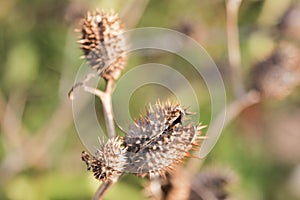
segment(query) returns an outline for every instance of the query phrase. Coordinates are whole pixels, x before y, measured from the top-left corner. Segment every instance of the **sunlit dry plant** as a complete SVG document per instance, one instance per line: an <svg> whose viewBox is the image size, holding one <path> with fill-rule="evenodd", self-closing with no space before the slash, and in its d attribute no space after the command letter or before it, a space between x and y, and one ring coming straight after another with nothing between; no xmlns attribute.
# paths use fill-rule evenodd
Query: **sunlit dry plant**
<svg viewBox="0 0 300 200"><path fill-rule="evenodd" d="M190 114L177 103L173 104L169 102L163 103L158 102L153 106L149 106L146 111L146 115L142 116L131 125L124 138L124 146L127 147L127 155L128 161L127 170L132 173L142 176L156 174L164 175L165 172L171 170L176 163L182 162L183 158L190 154L188 153L193 147L198 145L197 140L199 137L199 132L203 127L196 125L185 123L186 115Z"/></svg>
<svg viewBox="0 0 300 200"><path fill-rule="evenodd" d="M134 124L130 126L123 140L122 146L119 142L119 139L111 139L97 151L93 158L84 151L81 158L86 162L88 169L92 171L97 180L104 181L112 178L115 175L123 172L127 172L143 176L153 174L159 174L164 176L165 172L172 170L175 164L182 162L185 157L190 155L189 152L194 146L198 146L197 139L201 138L199 135L203 126L192 125L184 123L185 117L189 113L178 104L171 104L169 101L164 104L158 102L153 106L149 106L146 112L146 116L141 116Z"/></svg>
<svg viewBox="0 0 300 200"><path fill-rule="evenodd" d="M278 99L282 99L292 93L295 88L299 85L300 81L300 51L298 47L294 44L287 42L281 42L275 51L264 61L259 63L254 67L252 80L253 88L259 91L263 97L273 97Z"/></svg>
<svg viewBox="0 0 300 200"><path fill-rule="evenodd" d="M97 74L106 79L111 79L115 80L119 78L121 71L125 68L126 54L126 48L127 48L125 40L123 27L117 15L112 11L107 13L103 11L101 12L97 11L93 13L88 12L85 18L82 19L80 23L80 28L76 30L81 33L80 39L78 41L82 50L83 50L84 54L83 59L84 57L92 68L97 70Z"/></svg>
<svg viewBox="0 0 300 200"><path fill-rule="evenodd" d="M84 81L75 84L69 93L69 98L74 99L73 90L78 87L83 87L85 91L93 94L99 97L103 106L106 125L110 139L105 144L101 144L99 148L93 156L83 151L82 154L82 159L86 164L88 170L92 171L95 178L103 183L98 189L95 195L95 199L101 198L111 185L117 181L119 176L126 172L141 176L158 177L159 175L164 177L166 172L171 172L175 165L182 162L184 158L191 155L189 152L199 146L198 139L203 138L199 136L202 126L191 124L186 120L189 113L177 103L168 102L164 103L157 102L154 106L150 105L146 110L146 115L142 116L131 125L123 138L116 137L112 110L111 97L113 90L114 81L120 77L121 72L125 66L127 47L125 43L125 38L123 34L123 27L115 13L98 12L92 13L88 12L86 16L80 21L80 27L77 31L82 33L78 42L84 53L83 57L92 68L96 70L98 75L106 80L105 91L90 87L86 84L92 76L89 74Z"/></svg>

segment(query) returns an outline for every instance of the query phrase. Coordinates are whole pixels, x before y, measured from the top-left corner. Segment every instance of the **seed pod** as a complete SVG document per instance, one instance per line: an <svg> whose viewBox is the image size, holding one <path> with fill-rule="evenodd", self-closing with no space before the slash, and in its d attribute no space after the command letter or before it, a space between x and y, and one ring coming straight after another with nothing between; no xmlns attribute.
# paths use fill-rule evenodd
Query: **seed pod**
<svg viewBox="0 0 300 200"><path fill-rule="evenodd" d="M82 159L87 165L87 169L92 171L96 179L105 182L109 180L113 180L116 176L120 175L123 171L124 167L126 164L125 149L122 147L120 142L118 138L113 138L115 139L109 139L106 144L103 145L98 149L93 157L91 156L87 153L83 151L82 154Z"/></svg>
<svg viewBox="0 0 300 200"><path fill-rule="evenodd" d="M286 38L292 39L296 41L299 41L300 39L300 5L299 3L297 4L293 4L288 8L279 21L277 27L281 36L285 37Z"/></svg>
<svg viewBox="0 0 300 200"><path fill-rule="evenodd" d="M159 102L153 106L149 106L146 112L146 116L137 120L134 125L130 126L124 138L124 146L127 147L127 162L128 164L126 170L132 173L142 176L153 174L159 174L163 175L166 171L171 170L174 164L181 162L183 158L189 155L189 151L197 144L197 138L199 134L200 127L184 123L184 117L187 112L178 105L180 104L172 104L169 102L163 105Z"/></svg>
<svg viewBox="0 0 300 200"><path fill-rule="evenodd" d="M300 52L299 48L295 45L291 43L285 42L281 42L275 51L264 61L257 64L254 68L252 72L252 87L260 92L263 97L270 98L274 97L278 99L282 99L292 93L295 88L299 85L300 81Z"/></svg>
<svg viewBox="0 0 300 200"><path fill-rule="evenodd" d="M126 48L127 48L124 35L123 34L123 27L117 15L112 12L108 13L104 12L100 12L96 11L98 12L92 13L88 12L86 17L82 19L80 23L80 28L76 31L81 32L81 36L78 42L80 46L84 53L84 57L92 68L97 70L97 74L107 80L111 79L115 80L118 79L121 73L125 66L126 60Z"/></svg>
<svg viewBox="0 0 300 200"><path fill-rule="evenodd" d="M233 171L228 169L224 169L224 166L223 168L215 169L207 169L197 174L192 178L190 195L189 200L197 200L214 199L218 200L231 199L235 199L233 194L229 194L231 192L226 189L235 183L236 181L237 183L238 178L237 174Z"/></svg>

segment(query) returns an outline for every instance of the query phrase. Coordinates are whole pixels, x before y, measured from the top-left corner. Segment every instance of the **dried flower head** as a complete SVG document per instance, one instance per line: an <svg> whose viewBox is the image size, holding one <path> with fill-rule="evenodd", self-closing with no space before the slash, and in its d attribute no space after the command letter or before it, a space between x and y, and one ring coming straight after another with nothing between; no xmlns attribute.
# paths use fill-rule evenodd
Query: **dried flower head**
<svg viewBox="0 0 300 200"><path fill-rule="evenodd" d="M300 52L299 48L295 45L291 43L286 42L282 42L274 52L264 61L259 63L254 67L252 75L252 87L257 90L261 93L263 97L274 97L278 99L282 99L290 94L300 82Z"/></svg>
<svg viewBox="0 0 300 200"><path fill-rule="evenodd" d="M141 116L134 124L130 126L124 138L124 146L127 147L127 162L128 164L126 170L132 173L142 176L153 174L158 174L163 175L165 171L171 170L175 163L181 162L183 158L189 155L189 151L197 144L197 140L199 133L199 131L202 127L184 123L185 115L188 114L185 109L181 108L178 104L172 104L169 102L162 104L159 102L153 106L150 106L146 111L146 116Z"/></svg>
<svg viewBox="0 0 300 200"><path fill-rule="evenodd" d="M92 67L92 68L97 70L98 75L106 79L118 79L121 73L124 68L126 60L126 45L125 38L123 34L123 27L117 15L112 11L108 13L104 12L100 12L96 11L95 13L88 12L86 17L82 19L80 25L82 26L76 31L81 32L81 36L78 42L80 46L84 53L84 57L87 61Z"/></svg>
<svg viewBox="0 0 300 200"><path fill-rule="evenodd" d="M191 181L191 188L189 200L200 200L211 199L222 200L229 199L233 198L231 194L227 191L227 187L234 184L237 180L238 178L235 172L231 170L227 169L224 170L224 166L223 168L217 169L209 169L194 176Z"/></svg>
<svg viewBox="0 0 300 200"><path fill-rule="evenodd" d="M297 4L293 4L288 8L279 21L278 25L277 27L282 36L291 39L300 41L300 5L299 3Z"/></svg>
<svg viewBox="0 0 300 200"><path fill-rule="evenodd" d="M109 139L106 144L102 145L96 152L94 156L92 157L87 153L83 151L82 154L82 159L87 165L87 169L92 171L96 179L100 180L105 182L109 180L113 180L116 176L120 175L123 171L124 167L126 164L125 149L122 147L118 137L113 139Z"/></svg>

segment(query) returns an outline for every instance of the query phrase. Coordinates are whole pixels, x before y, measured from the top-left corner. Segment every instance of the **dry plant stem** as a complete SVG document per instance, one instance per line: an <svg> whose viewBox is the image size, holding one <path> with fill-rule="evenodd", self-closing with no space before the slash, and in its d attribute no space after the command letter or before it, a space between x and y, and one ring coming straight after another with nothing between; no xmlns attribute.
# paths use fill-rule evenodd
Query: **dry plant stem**
<svg viewBox="0 0 300 200"><path fill-rule="evenodd" d="M158 200L162 198L162 193L161 189L160 176L156 174L150 174L150 188L153 198L153 199Z"/></svg>
<svg viewBox="0 0 300 200"><path fill-rule="evenodd" d="M113 185L118 181L116 180L113 181L111 180L107 182L105 182L99 187L94 196L93 200L99 200L103 199L104 196L107 192L112 186Z"/></svg>
<svg viewBox="0 0 300 200"><path fill-rule="evenodd" d="M115 131L113 115L112 104L112 93L114 88L114 84L113 80L108 80L106 85L106 89L104 93L104 95L102 99L102 102L104 110L104 115L106 123L107 130L108 132L109 138L112 138L116 136Z"/></svg>
<svg viewBox="0 0 300 200"><path fill-rule="evenodd" d="M234 101L230 103L227 107L226 111L226 115L224 124L224 128L235 118L243 111L247 108L251 106L260 102L261 101L261 97L259 92L255 90L250 90L250 91L246 93L246 94ZM218 116L211 126L218 126L218 125L222 119Z"/></svg>
<svg viewBox="0 0 300 200"><path fill-rule="evenodd" d="M4 114L6 107L6 101L0 88L0 122L2 122L4 115Z"/></svg>
<svg viewBox="0 0 300 200"><path fill-rule="evenodd" d="M27 96L23 91L17 90L10 92L9 98L7 103L5 103L5 107L3 110L4 115L0 123L1 125L1 129L8 142L14 147L12 148L21 148L23 141L25 141L25 136L27 136L23 133L29 134L27 130L23 130L22 117L26 103L27 99Z"/></svg>
<svg viewBox="0 0 300 200"><path fill-rule="evenodd" d="M113 80L108 80L106 84L106 86L105 91L101 91L96 88L92 88L88 86L85 85L83 86L84 90L99 97L103 105L104 115L109 138L112 138L116 136L115 132L113 116L112 104L111 97L114 87L114 85Z"/></svg>
<svg viewBox="0 0 300 200"><path fill-rule="evenodd" d="M127 28L136 27L137 24L141 18L149 2L149 0L131 0L130 2L126 3L127 6L123 9L121 15L123 19L126 19L126 26ZM134 11L134 12L131 11L135 10Z"/></svg>
<svg viewBox="0 0 300 200"><path fill-rule="evenodd" d="M218 127L223 123L223 129L234 119L239 116L239 114L247 108L251 106L260 102L261 101L260 92L253 90L248 91L246 94L234 101L229 104L226 109L223 110L215 119L215 120L211 123L210 128L212 131L217 130L219 129L214 127ZM187 165L188 170L192 173L195 174L197 173L204 160L205 159L197 159L199 160L194 159L190 159ZM197 156L200 154L200 149L194 154ZM223 117L225 112L226 115L224 123L223 122ZM216 135L215 133L211 133L212 135Z"/></svg>
<svg viewBox="0 0 300 200"><path fill-rule="evenodd" d="M108 80L106 84L106 86L105 91L101 91L96 88L92 88L88 86L83 85L84 90L99 97L102 103L106 125L107 130L108 132L109 138L111 138L115 137L115 130L113 116L112 104L112 100L111 98L114 87L114 81L112 80ZM117 182L118 178L116 176L115 180L102 183L96 192L93 199L95 200L99 200L103 198L105 194L110 188L113 184Z"/></svg>
<svg viewBox="0 0 300 200"><path fill-rule="evenodd" d="M227 20L226 18L227 34L227 43L229 62L231 69L231 76L233 88L236 96L239 97L243 95L245 93L243 83L240 66L241 68L241 63L240 48L239 41L238 20L238 13L240 5L242 1L243 0L227 0L226 6Z"/></svg>

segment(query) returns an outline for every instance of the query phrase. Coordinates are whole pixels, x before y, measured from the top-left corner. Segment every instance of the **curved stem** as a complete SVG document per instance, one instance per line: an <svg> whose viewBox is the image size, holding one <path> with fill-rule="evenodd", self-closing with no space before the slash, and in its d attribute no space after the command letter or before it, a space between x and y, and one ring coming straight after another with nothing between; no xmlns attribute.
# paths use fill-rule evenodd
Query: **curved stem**
<svg viewBox="0 0 300 200"><path fill-rule="evenodd" d="M93 198L93 200L101 200L107 192L116 181L110 181L112 180L105 182L101 184L99 188L97 190Z"/></svg>
<svg viewBox="0 0 300 200"><path fill-rule="evenodd" d="M101 99L103 106L104 114L106 125L107 130L109 138L111 138L115 137L115 130L113 113L112 104L112 93L114 86L114 84L112 80L108 80L106 86L106 88L104 94Z"/></svg>
<svg viewBox="0 0 300 200"><path fill-rule="evenodd" d="M150 177L150 184L149 186L154 200L155 199L162 199L162 192L161 187L160 176L157 174L152 174L151 172Z"/></svg>
<svg viewBox="0 0 300 200"><path fill-rule="evenodd" d="M241 96L246 93L245 92L244 90L242 77L240 68L241 66L241 60L239 39L238 22L238 13L240 5L242 1L243 0L227 0L226 7L227 19L226 17L227 38L228 56L231 69L231 75L232 83L235 94L237 97Z"/></svg>
<svg viewBox="0 0 300 200"><path fill-rule="evenodd" d="M249 92L232 102L227 106L227 108L220 112L220 113L211 124L210 127L212 131L216 130L220 130L218 128L214 128L220 126L220 123L224 123L223 125L223 129L225 129L228 124L234 119L240 115L245 109L250 107L251 106L260 102L261 98L259 92L258 92L254 90L250 90ZM190 159L187 165L188 170L195 174L197 173L204 160L205 159L199 160L201 159ZM200 148L195 154L195 155L199 155L200 153ZM224 112L226 112L225 121L223 120ZM216 135L215 133L211 133L211 135Z"/></svg>
<svg viewBox="0 0 300 200"><path fill-rule="evenodd" d="M96 88L94 88L87 86L84 84L83 83L83 87L85 91L95 95L99 97L102 103L103 107L105 121L108 134L109 138L112 138L116 136L115 131L113 115L112 102L112 98L111 98L114 87L114 83L113 80L108 80L106 84L106 86L105 91L102 91Z"/></svg>
<svg viewBox="0 0 300 200"><path fill-rule="evenodd" d="M93 90L95 91L95 95L99 97L102 102L104 115L107 130L109 138L114 138L116 134L115 135L115 130L113 114L112 103L112 94L114 87L114 81L112 80L107 80L106 85L105 91L103 92L97 89ZM116 176L114 180L110 180L107 182L102 183L97 190L95 194L93 199L95 200L99 200L103 198L106 192L117 182L118 178Z"/></svg>
<svg viewBox="0 0 300 200"><path fill-rule="evenodd" d="M71 91L69 92L69 96L72 97L73 90L77 87L82 86L85 91L90 93L100 98L101 102L102 102L105 121L106 127L108 134L109 138L114 138L116 135L115 130L113 113L112 104L112 94L114 87L114 81L112 80L107 80L106 82L106 86L104 91L102 91L96 88L90 87L85 84L90 78L91 77L87 77L84 81L79 83L73 87ZM103 198L104 194L109 190L112 185L116 183L119 177L118 175L114 180L111 180L107 182L102 183L97 190L95 194L93 199L95 200L99 200Z"/></svg>

